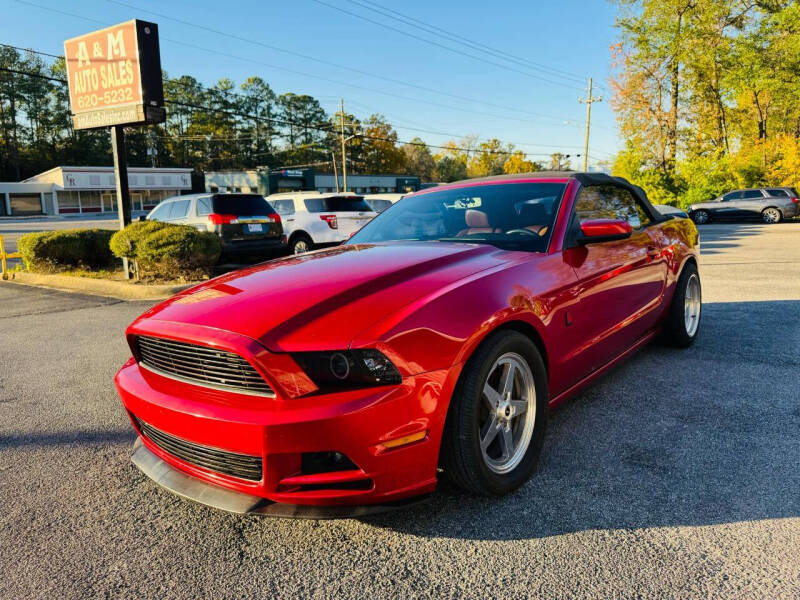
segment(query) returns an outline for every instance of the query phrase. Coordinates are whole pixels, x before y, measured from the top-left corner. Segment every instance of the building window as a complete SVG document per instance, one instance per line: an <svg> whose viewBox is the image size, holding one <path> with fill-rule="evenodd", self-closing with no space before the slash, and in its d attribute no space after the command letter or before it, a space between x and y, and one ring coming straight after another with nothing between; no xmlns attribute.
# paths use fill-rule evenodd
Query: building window
<svg viewBox="0 0 800 600"><path fill-rule="evenodd" d="M171 177L168 175L163 175L161 179L162 183L162 185L169 186L171 183Z"/></svg>
<svg viewBox="0 0 800 600"><path fill-rule="evenodd" d="M97 191L80 191L81 208L81 212L102 212L102 201L101 192Z"/></svg>
<svg viewBox="0 0 800 600"><path fill-rule="evenodd" d="M101 193L101 198L103 205L103 212L111 212L116 210L116 194L110 191L106 191Z"/></svg>
<svg viewBox="0 0 800 600"><path fill-rule="evenodd" d="M218 186L214 185L210 185L209 188L210 192L217 193L219 190Z"/></svg>
<svg viewBox="0 0 800 600"><path fill-rule="evenodd" d="M89 179L90 181L90 185L96 186L100 186L101 185L100 180L100 176L98 175L90 175Z"/></svg>
<svg viewBox="0 0 800 600"><path fill-rule="evenodd" d="M80 212L80 204L79 193L75 191L63 191L57 193L57 197L59 208L59 213L76 213Z"/></svg>
<svg viewBox="0 0 800 600"><path fill-rule="evenodd" d="M33 215L42 214L42 206L40 194L10 194L9 198L11 207L11 215Z"/></svg>
<svg viewBox="0 0 800 600"><path fill-rule="evenodd" d="M155 185L155 176L153 175L146 175L145 178L145 185Z"/></svg>

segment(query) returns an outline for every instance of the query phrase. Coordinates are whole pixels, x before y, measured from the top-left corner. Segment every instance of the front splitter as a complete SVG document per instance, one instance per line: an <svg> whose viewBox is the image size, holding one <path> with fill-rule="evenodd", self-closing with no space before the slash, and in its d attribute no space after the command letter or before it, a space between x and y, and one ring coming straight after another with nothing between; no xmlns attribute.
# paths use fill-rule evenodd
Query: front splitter
<svg viewBox="0 0 800 600"><path fill-rule="evenodd" d="M164 488L182 497L213 508L238 514L257 515L281 518L316 519L333 519L354 518L397 510L424 502L429 496L421 496L383 504L352 506L329 506L295 505L273 502L264 498L215 486L185 474L167 463L154 453L138 437L134 444L131 460L145 475Z"/></svg>

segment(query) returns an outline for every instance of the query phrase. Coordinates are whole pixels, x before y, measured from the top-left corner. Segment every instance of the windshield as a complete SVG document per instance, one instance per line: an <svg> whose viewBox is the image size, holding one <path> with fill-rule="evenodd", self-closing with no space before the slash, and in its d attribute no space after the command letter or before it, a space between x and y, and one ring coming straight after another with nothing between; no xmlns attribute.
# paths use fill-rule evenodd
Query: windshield
<svg viewBox="0 0 800 600"><path fill-rule="evenodd" d="M383 212L365 226L348 241L352 244L397 241L438 241L493 244L499 247L542 252L546 250L553 227L553 223L566 183L500 183L441 190L406 197Z"/></svg>
<svg viewBox="0 0 800 600"><path fill-rule="evenodd" d="M230 214L238 216L264 216L275 212L263 196L254 194L250 195L220 194L213 197L213 212L223 214Z"/></svg>

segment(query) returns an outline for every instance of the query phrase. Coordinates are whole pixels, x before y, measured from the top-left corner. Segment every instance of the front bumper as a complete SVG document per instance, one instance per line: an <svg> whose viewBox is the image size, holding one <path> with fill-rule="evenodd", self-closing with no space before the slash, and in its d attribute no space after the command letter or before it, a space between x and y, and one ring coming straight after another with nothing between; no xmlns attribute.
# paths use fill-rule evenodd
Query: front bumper
<svg viewBox="0 0 800 600"><path fill-rule="evenodd" d="M355 506L390 503L432 492L436 486L436 469L444 420L457 373L443 370L406 377L401 385L295 398L262 398L207 388L171 379L141 368L132 358L120 370L114 380L122 401L140 437L137 443L174 471L210 487L268 501L259 508L233 512L263 512L263 507L275 503L311 506ZM261 457L263 467L260 481L246 480L204 468L171 454L141 432L140 421L182 440L229 452ZM304 454L341 452L356 468L318 473L303 473ZM425 432L424 437L406 445L387 449L383 442ZM163 485L164 478L156 474L165 468L159 467L160 471L142 470ZM164 486L179 492L174 484ZM136 449L134 456L145 452Z"/></svg>
<svg viewBox="0 0 800 600"><path fill-rule="evenodd" d="M260 515L273 517L319 519L354 518L405 508L426 500L427 496L373 505L349 506L309 506L284 504L272 502L263 498L216 486L185 474L158 457L138 438L134 444L131 460L145 475L164 488L182 497L210 507L238 514Z"/></svg>

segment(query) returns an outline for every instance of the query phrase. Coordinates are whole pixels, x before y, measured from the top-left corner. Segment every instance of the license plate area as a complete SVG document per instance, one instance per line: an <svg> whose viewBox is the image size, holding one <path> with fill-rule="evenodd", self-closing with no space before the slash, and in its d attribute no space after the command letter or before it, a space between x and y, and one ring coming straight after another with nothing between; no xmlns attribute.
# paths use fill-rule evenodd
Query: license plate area
<svg viewBox="0 0 800 600"><path fill-rule="evenodd" d="M248 223L243 226L244 232L249 234L258 233L264 233L265 229L264 224L258 223Z"/></svg>

